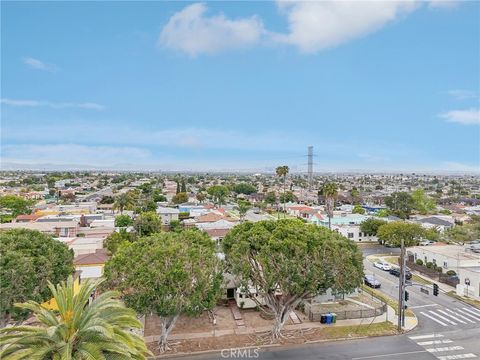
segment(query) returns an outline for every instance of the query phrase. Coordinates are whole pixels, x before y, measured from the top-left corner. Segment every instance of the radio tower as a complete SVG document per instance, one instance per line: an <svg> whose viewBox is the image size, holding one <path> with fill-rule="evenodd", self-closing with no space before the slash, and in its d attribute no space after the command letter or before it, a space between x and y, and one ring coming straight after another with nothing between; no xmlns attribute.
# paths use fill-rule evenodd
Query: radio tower
<svg viewBox="0 0 480 360"><path fill-rule="evenodd" d="M313 146L308 146L308 180L309 190L311 190L313 185Z"/></svg>

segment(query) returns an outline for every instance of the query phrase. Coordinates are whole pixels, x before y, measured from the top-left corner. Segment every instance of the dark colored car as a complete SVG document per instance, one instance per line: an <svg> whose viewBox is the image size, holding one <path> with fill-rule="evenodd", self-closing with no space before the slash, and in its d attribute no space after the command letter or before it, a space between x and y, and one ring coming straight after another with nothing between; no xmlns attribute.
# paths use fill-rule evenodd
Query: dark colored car
<svg viewBox="0 0 480 360"><path fill-rule="evenodd" d="M364 280L365 285L366 285L372 288L380 288L381 286L380 282L377 280L376 280L374 276L370 275L365 275Z"/></svg>
<svg viewBox="0 0 480 360"><path fill-rule="evenodd" d="M389 271L389 273L397 277L400 277L400 268L396 267L392 267ZM411 272L407 269L405 273L405 276L407 280L409 280L413 277L412 276Z"/></svg>

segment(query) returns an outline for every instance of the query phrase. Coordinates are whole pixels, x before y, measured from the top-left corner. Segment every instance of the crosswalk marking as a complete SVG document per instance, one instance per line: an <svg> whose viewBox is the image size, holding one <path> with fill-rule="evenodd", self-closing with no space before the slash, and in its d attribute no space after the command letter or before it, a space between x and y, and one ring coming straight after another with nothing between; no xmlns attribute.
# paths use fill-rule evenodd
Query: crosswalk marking
<svg viewBox="0 0 480 360"><path fill-rule="evenodd" d="M443 320L451 324L452 325L458 325L455 322L449 319L444 317L444 316L438 314L433 311L429 311L429 313L433 314Z"/></svg>
<svg viewBox="0 0 480 360"><path fill-rule="evenodd" d="M476 310L477 309L471 308L463 307L464 310L471 313L476 315L479 316L480 316L480 311Z"/></svg>
<svg viewBox="0 0 480 360"><path fill-rule="evenodd" d="M427 307L440 306L437 304L425 304L427 305L423 305L413 306L409 308L411 309L415 309Z"/></svg>
<svg viewBox="0 0 480 360"><path fill-rule="evenodd" d="M431 353L441 352L454 351L461 350L465 349L461 346L449 346L451 347L435 348L426 348L425 350Z"/></svg>
<svg viewBox="0 0 480 360"><path fill-rule="evenodd" d="M480 317L478 317L469 313L466 312L466 311L459 309L457 309L457 311L465 315L478 321L480 321Z"/></svg>
<svg viewBox="0 0 480 360"><path fill-rule="evenodd" d="M443 356L438 356L437 358L440 360L451 360L460 359L475 358L478 356L472 353L468 353L466 354L462 354Z"/></svg>
<svg viewBox="0 0 480 360"><path fill-rule="evenodd" d="M446 340L436 340L430 341L418 342L417 344L421 346L425 346L437 344L441 344L452 343L453 341L449 339L444 339Z"/></svg>
<svg viewBox="0 0 480 360"><path fill-rule="evenodd" d="M442 310L436 310L439 312L445 315L454 319L454 320L464 324L468 324L465 321L461 320L456 316L454 316Z"/></svg>
<svg viewBox="0 0 480 360"><path fill-rule="evenodd" d="M412 340L418 340L422 339L437 338L444 337L444 335L440 334L425 334L427 335L422 335L412 336L408 337Z"/></svg>
<svg viewBox="0 0 480 360"><path fill-rule="evenodd" d="M460 315L458 312L454 311L450 310L452 309L445 308L445 310L454 314L458 317L463 319L471 323L475 323L475 321L471 320L472 319L465 317L467 316Z"/></svg>
<svg viewBox="0 0 480 360"><path fill-rule="evenodd" d="M442 322L439 320L424 312L421 312L419 313L430 319L438 323L443 326L447 326L447 324Z"/></svg>

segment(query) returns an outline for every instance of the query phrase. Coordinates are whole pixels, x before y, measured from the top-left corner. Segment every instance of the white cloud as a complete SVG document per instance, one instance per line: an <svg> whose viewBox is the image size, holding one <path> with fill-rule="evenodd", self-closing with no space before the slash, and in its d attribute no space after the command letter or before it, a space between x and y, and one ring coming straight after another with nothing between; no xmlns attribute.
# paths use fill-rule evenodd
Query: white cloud
<svg viewBox="0 0 480 360"><path fill-rule="evenodd" d="M40 70L54 72L57 70L57 66L53 64L48 64L41 61L37 59L30 57L26 57L22 58L23 63L31 68L38 70Z"/></svg>
<svg viewBox="0 0 480 360"><path fill-rule="evenodd" d="M477 97L476 93L473 91L461 89L456 89L448 91L448 94L458 100L462 100L469 99Z"/></svg>
<svg viewBox="0 0 480 360"><path fill-rule="evenodd" d="M209 17L204 15L208 8L202 3L196 3L186 7L172 16L162 30L159 39L159 44L168 48L181 51L193 56L203 53L215 53L222 50L250 46L258 43L264 31L263 25L257 16L233 20L227 18L222 14Z"/></svg>
<svg viewBox="0 0 480 360"><path fill-rule="evenodd" d="M291 1L279 1L278 5L282 13L286 14L290 33L274 35L274 40L279 42L297 46L302 52L311 53L341 44L350 40L364 36L379 29L400 16L414 10L417 5L412 1L318 1L295 2Z"/></svg>
<svg viewBox="0 0 480 360"><path fill-rule="evenodd" d="M102 105L95 103L88 102L82 103L59 103L43 101L33 100L25 100L15 99L1 98L0 103L11 106L22 107L39 107L44 106L57 109L70 108L77 108L97 110L103 110L105 107Z"/></svg>
<svg viewBox="0 0 480 360"><path fill-rule="evenodd" d="M64 164L93 164L105 166L126 162L142 162L149 159L151 155L149 151L141 148L133 147L97 146L93 146L74 144L20 144L18 145L6 145L2 147L2 161L14 163L26 163L30 164L35 163Z"/></svg>
<svg viewBox="0 0 480 360"><path fill-rule="evenodd" d="M445 119L449 122L453 122L462 124L467 125L480 124L480 109L470 108L472 109L459 110L455 110L446 112L439 115L440 117Z"/></svg>

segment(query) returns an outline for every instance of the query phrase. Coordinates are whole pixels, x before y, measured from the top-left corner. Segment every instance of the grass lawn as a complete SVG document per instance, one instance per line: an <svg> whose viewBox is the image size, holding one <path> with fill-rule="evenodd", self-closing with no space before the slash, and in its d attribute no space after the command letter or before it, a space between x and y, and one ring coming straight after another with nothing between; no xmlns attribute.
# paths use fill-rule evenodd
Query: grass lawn
<svg viewBox="0 0 480 360"><path fill-rule="evenodd" d="M426 285L431 285L434 283L417 275L413 274L412 277L412 281L418 283Z"/></svg>
<svg viewBox="0 0 480 360"><path fill-rule="evenodd" d="M387 262L393 265L398 266L399 266L399 257L397 256L384 256L383 259Z"/></svg>
<svg viewBox="0 0 480 360"><path fill-rule="evenodd" d="M454 290L453 290L446 293L447 295L465 302L479 309L480 309L480 301L474 299L458 296Z"/></svg>
<svg viewBox="0 0 480 360"><path fill-rule="evenodd" d="M322 331L328 339L343 338L353 337L372 336L379 336L397 334L397 327L389 322L382 322L380 323L376 323L363 325L345 326L341 326L329 327L322 329Z"/></svg>
<svg viewBox="0 0 480 360"><path fill-rule="evenodd" d="M293 216L286 214L282 212L272 212L272 213L268 215L270 215L274 217L276 219L294 219L297 217Z"/></svg>
<svg viewBox="0 0 480 360"><path fill-rule="evenodd" d="M371 295L386 303L390 306L395 310L396 315L398 315L398 301L395 300L384 294L378 290L369 287L365 285L362 285L362 290ZM405 312L405 316L409 317L413 317L414 316L413 312L409 309L408 308Z"/></svg>

